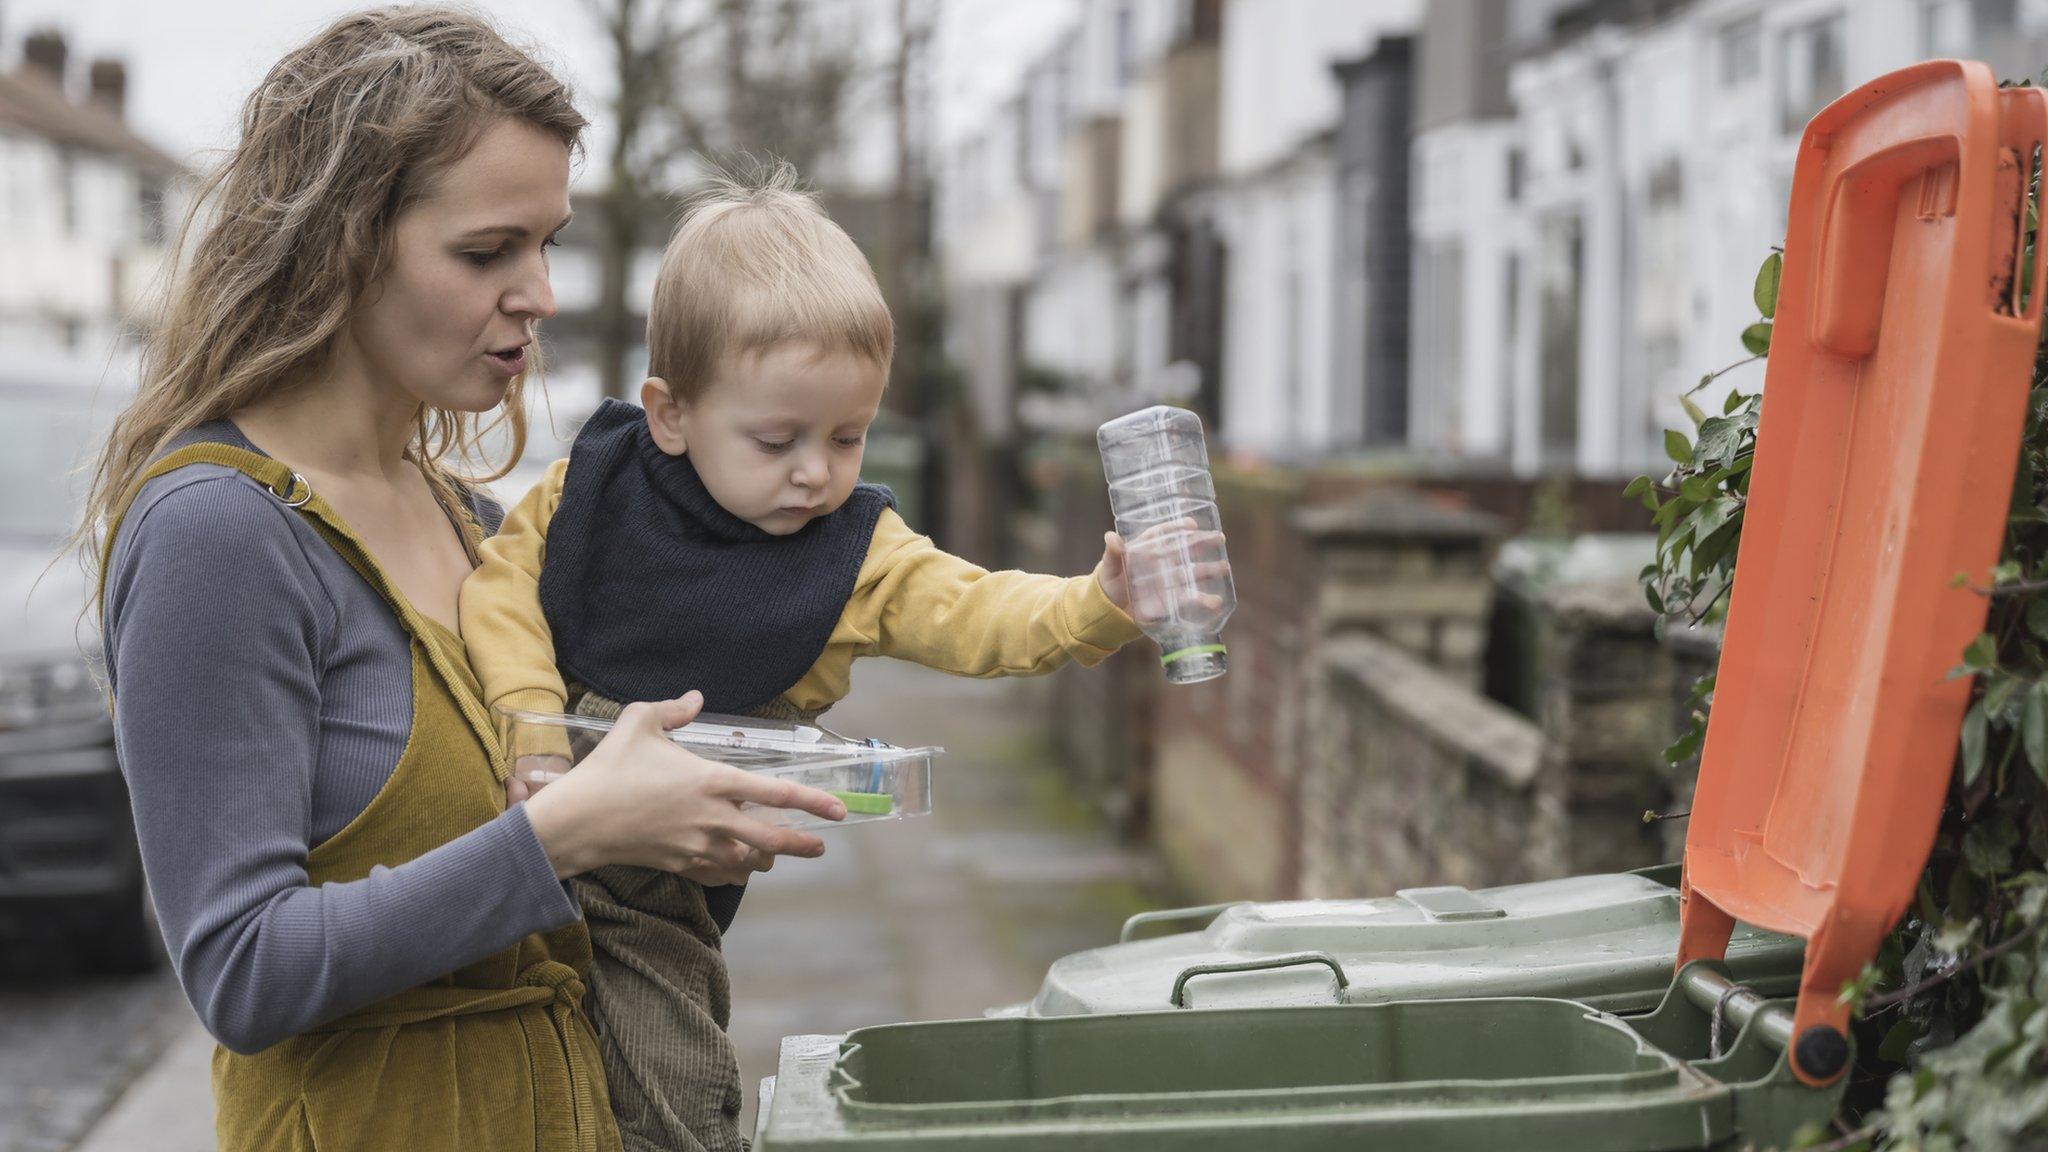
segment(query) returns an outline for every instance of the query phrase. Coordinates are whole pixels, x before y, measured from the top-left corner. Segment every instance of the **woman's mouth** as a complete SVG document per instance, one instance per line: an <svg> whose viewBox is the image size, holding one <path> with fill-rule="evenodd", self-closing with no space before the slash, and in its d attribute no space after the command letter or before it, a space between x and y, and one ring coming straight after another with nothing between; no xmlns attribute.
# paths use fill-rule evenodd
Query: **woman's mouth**
<svg viewBox="0 0 2048 1152"><path fill-rule="evenodd" d="M527 353L525 344L508 349L487 353L487 357L509 376L516 375L525 370L527 362Z"/></svg>

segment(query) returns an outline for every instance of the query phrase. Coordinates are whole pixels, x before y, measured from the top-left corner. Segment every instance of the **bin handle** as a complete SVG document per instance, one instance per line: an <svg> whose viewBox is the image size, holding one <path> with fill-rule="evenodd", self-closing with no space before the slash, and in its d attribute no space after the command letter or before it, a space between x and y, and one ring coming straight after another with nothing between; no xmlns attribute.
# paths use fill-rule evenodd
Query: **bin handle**
<svg viewBox="0 0 2048 1152"><path fill-rule="evenodd" d="M1151 924L1198 918L1206 916L1213 917L1229 909L1248 903L1248 900L1175 909L1155 910L1132 915L1123 923L1118 942L1122 943L1130 941L1139 928Z"/></svg>
<svg viewBox="0 0 2048 1152"><path fill-rule="evenodd" d="M1180 973L1175 982L1170 999L1174 1008L1185 1008L1185 987L1192 978L1203 975L1268 970L1319 963L1328 967L1334 975L1339 1001L1348 987L1348 980L1339 962L1326 952L1311 951L1233 962L1206 964L1191 966Z"/></svg>

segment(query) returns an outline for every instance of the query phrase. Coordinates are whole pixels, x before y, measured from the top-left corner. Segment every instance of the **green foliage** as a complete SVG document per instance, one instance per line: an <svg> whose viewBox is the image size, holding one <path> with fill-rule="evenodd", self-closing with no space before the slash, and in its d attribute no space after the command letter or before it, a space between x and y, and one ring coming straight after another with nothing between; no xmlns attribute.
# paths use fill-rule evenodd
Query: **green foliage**
<svg viewBox="0 0 2048 1152"><path fill-rule="evenodd" d="M1018 369L1017 386L1020 392L1054 395L1070 390L1072 383L1066 375L1055 369L1036 362L1027 362Z"/></svg>
<svg viewBox="0 0 2048 1152"><path fill-rule="evenodd" d="M1974 678L1952 785L1916 900L1872 964L1842 994L1859 1005L1858 1060L1840 1124L1854 1134L1829 1146L1937 1151L2048 1149L2048 907L2048 355L2038 354L2001 563L1989 573L1959 573L1955 584L1974 584L1988 602L1986 628L1961 654L1953 675ZM1762 396L1731 393L1720 416L1706 417L1691 400L1692 432L1668 431L1665 448L1675 467L1664 478L1636 477L1623 492L1651 510L1658 532L1657 560L1640 574L1646 599L1664 618L1712 619L1724 609L1738 552ZM1774 252L1756 277L1755 300L1764 319L1744 331L1744 343L1760 356L1767 351L1782 261ZM1692 724L1665 753L1674 765L1699 752L1712 696L1711 676L1692 691ZM1702 378L1701 388L1729 369Z"/></svg>
<svg viewBox="0 0 2048 1152"><path fill-rule="evenodd" d="M1767 320L1774 318L1782 270L1782 254L1774 251L1761 266L1753 287L1753 300L1760 314Z"/></svg>
<svg viewBox="0 0 2048 1152"><path fill-rule="evenodd" d="M1692 437L1677 429L1665 431L1664 447L1675 468L1661 480L1639 475L1624 490L1624 496L1641 501L1657 530L1656 560L1639 574L1652 609L1668 616L1682 616L1695 624L1720 612L1729 590L1747 497L1760 397L1731 391L1719 416L1707 416L1691 398L1723 374L1754 360L1755 356L1706 376L1682 400L1696 424ZM1776 277L1771 276L1769 301L1774 304ZM1758 297L1765 298L1763 277L1759 278Z"/></svg>

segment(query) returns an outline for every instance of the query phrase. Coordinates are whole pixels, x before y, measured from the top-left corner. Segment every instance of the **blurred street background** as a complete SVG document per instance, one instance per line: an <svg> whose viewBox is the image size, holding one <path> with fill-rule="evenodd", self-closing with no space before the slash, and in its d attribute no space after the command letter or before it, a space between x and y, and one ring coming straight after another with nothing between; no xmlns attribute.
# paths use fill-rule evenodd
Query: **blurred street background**
<svg viewBox="0 0 2048 1152"><path fill-rule="evenodd" d="M1659 629L1635 582L1655 540L1625 481L1666 468L1663 431L1762 379L1744 348L1757 266L1782 238L1794 151L1807 118L1856 83L1923 58L1970 56L2017 80L2048 62L2048 0L500 0L487 11L569 78L594 126L575 178L575 219L552 263L561 314L544 326L548 369L525 459L496 489L516 499L605 395L632 396L644 374L643 315L661 245L695 181L744 155L792 160L871 257L898 321L898 357L866 473L894 487L909 523L981 564L1086 572L1111 521L1092 432L1105 419L1156 402L1191 407L1206 422L1240 599L1224 679L1169 689L1149 644L1036 684L953 683L914 670L867 668L835 728L947 749L931 820L845 830L824 863L788 862L765 879L728 941L747 1083L770 1072L776 1036L954 1014L1027 997L1054 956L1113 938L1123 915L1161 902L1383 894L1413 884L1497 884L1671 859L1684 826L1641 817L1686 806L1691 768L1663 756L1717 647L1712 629ZM136 360L198 179L233 140L238 104L281 54L355 3L252 5L221 0L0 0L0 1149L206 1147L206 1043L161 959L80 614L87 592L70 560L50 564L83 496L75 468L135 387Z"/></svg>

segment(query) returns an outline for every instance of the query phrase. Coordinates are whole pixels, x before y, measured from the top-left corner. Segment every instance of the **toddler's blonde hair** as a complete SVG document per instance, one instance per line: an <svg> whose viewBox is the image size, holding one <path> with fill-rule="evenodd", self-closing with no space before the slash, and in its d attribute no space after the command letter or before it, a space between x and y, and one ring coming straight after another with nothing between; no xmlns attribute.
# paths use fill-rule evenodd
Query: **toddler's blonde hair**
<svg viewBox="0 0 2048 1152"><path fill-rule="evenodd" d="M893 322L871 266L856 244L800 185L793 167L776 162L743 174L722 174L693 199L664 252L648 313L649 372L665 381L678 400L693 401L713 382L727 359L798 342L814 343L825 351L846 351L887 369L893 352Z"/></svg>

